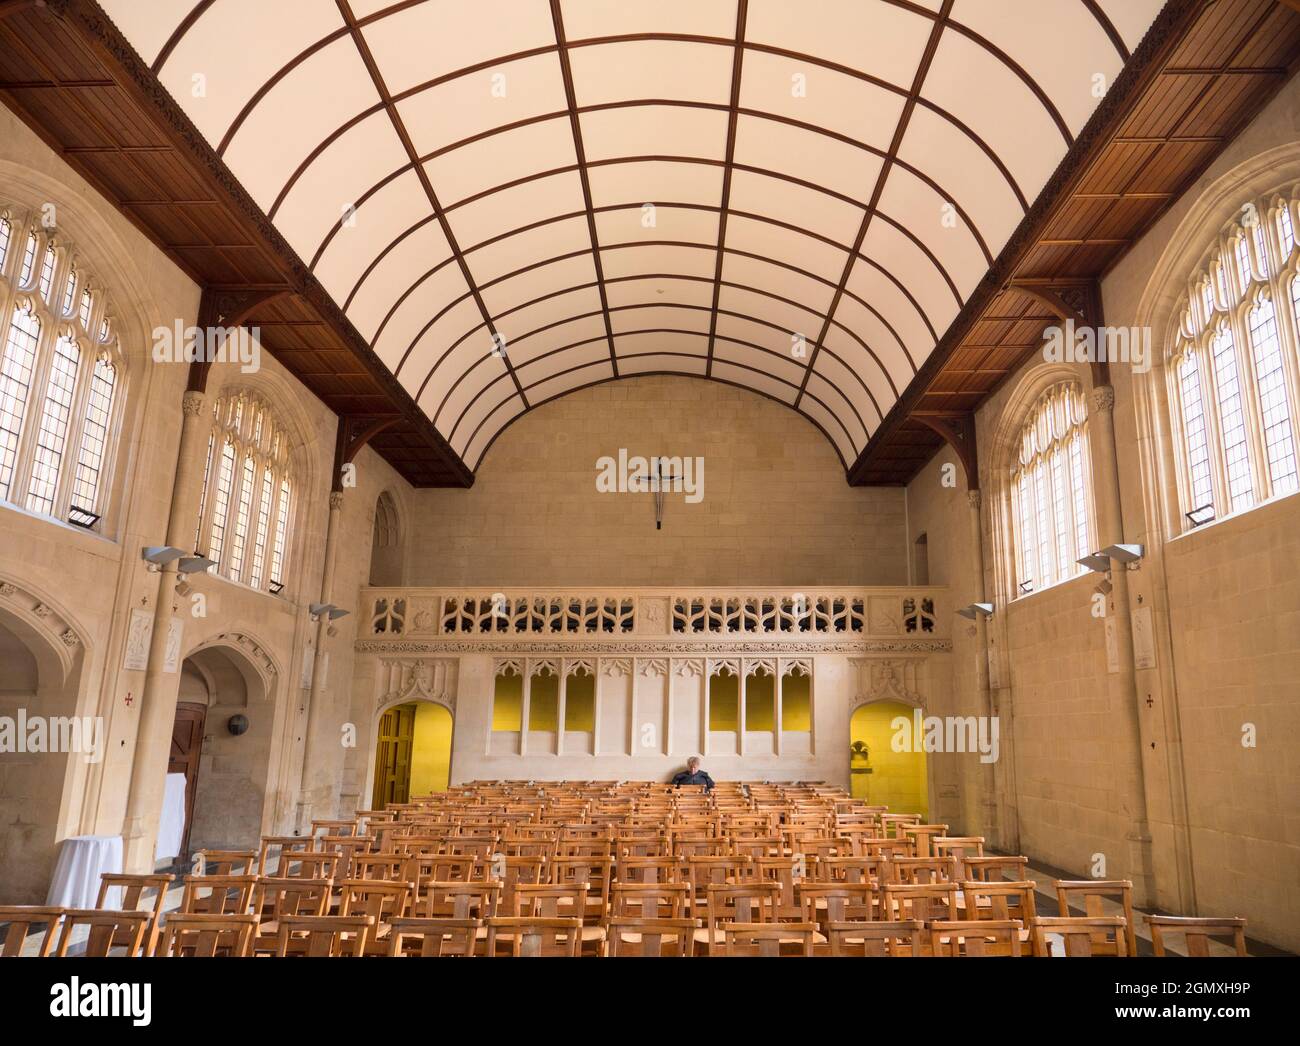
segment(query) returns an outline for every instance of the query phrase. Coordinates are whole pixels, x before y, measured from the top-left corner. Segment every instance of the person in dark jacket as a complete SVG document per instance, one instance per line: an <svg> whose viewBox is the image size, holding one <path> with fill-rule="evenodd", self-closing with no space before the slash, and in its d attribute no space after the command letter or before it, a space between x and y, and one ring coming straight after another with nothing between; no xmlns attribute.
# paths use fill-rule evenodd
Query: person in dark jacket
<svg viewBox="0 0 1300 1046"><path fill-rule="evenodd" d="M690 757L687 764L687 770L676 774L671 781L674 786L691 785L704 785L707 791L711 791L714 787L714 783L708 773L700 769L701 761L699 757Z"/></svg>

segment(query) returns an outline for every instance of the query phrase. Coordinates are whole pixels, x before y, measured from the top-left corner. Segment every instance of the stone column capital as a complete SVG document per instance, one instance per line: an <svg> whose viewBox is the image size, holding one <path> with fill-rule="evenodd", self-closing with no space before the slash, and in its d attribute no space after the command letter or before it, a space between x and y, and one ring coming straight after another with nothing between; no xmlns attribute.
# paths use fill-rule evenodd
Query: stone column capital
<svg viewBox="0 0 1300 1046"><path fill-rule="evenodd" d="M202 410L205 398L203 392L193 391L187 391L183 394L182 405L183 413L185 417L198 417Z"/></svg>
<svg viewBox="0 0 1300 1046"><path fill-rule="evenodd" d="M1101 385L1092 389L1089 395L1090 407L1093 414L1113 411L1116 396L1112 385Z"/></svg>

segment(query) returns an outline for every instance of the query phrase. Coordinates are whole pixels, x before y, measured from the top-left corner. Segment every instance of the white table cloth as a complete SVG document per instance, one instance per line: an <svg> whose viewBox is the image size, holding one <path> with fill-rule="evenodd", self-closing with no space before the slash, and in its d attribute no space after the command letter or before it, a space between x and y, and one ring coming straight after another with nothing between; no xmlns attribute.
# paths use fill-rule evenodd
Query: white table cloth
<svg viewBox="0 0 1300 1046"><path fill-rule="evenodd" d="M169 773L166 779L155 853L156 861L176 857L180 852L184 832L186 807L186 775L179 773Z"/></svg>
<svg viewBox="0 0 1300 1046"><path fill-rule="evenodd" d="M46 900L46 905L75 908L95 908L102 873L121 873L123 869L123 841L121 836L79 836L67 838L63 841ZM119 903L113 895L117 891L110 891L110 895L106 900L110 908Z"/></svg>

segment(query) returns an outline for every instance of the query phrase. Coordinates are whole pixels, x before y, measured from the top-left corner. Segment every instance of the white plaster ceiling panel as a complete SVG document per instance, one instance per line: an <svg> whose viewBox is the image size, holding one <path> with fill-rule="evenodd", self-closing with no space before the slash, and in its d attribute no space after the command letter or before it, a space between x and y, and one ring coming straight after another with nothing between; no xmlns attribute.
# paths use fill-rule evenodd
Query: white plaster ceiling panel
<svg viewBox="0 0 1300 1046"><path fill-rule="evenodd" d="M622 106L585 112L580 117L581 131L588 162L595 163L610 159L640 156L683 156L720 160L725 159L728 115L725 109L711 109L688 106L651 105Z"/></svg>
<svg viewBox="0 0 1300 1046"><path fill-rule="evenodd" d="M374 344L381 323L403 294L412 289L418 281L437 266L443 266L437 271L452 270L463 293L465 284L451 258L446 239L437 220L430 220L397 241L373 263L374 267L362 277L357 285L343 301L350 317L362 335Z"/></svg>
<svg viewBox="0 0 1300 1046"><path fill-rule="evenodd" d="M672 24L676 31L684 34L733 38L736 30L737 6L734 0L710 0L706 4L696 0L657 0L652 4L630 3L625 0L562 0L563 20L569 41L589 38L661 32L665 24Z"/></svg>
<svg viewBox="0 0 1300 1046"><path fill-rule="evenodd" d="M707 375L775 395L823 428L845 461L851 461L933 351L1097 106L1160 8L1159 0L692 0L475 0L210 0L103 0L107 11L362 334L472 468L502 427L540 401L606 377L656 371ZM506 355L492 355L493 330L507 339Z"/></svg>
<svg viewBox="0 0 1300 1046"><path fill-rule="evenodd" d="M464 143L467 139L529 120L550 116L566 111L566 100L560 63L552 52L503 62L488 69L474 69L437 82L396 99L396 107L419 155L424 156Z"/></svg>
<svg viewBox="0 0 1300 1046"><path fill-rule="evenodd" d="M580 215L555 221L501 237L478 247L464 248L466 260L475 279L482 287L527 267L552 262L572 253L591 250L586 216ZM485 291L485 299L495 299Z"/></svg>
<svg viewBox="0 0 1300 1046"><path fill-rule="evenodd" d="M660 241L686 242L712 246L717 243L719 220L717 212L700 209L654 205L649 209L640 204L597 213L595 219L598 239L601 244L608 245Z"/></svg>
<svg viewBox="0 0 1300 1046"><path fill-rule="evenodd" d="M397 238L410 228L413 217L417 222L432 217L433 211L414 171L409 170L382 187L360 205L333 237L316 264L315 273L336 301L345 301L367 267Z"/></svg>
<svg viewBox="0 0 1300 1046"><path fill-rule="evenodd" d="M469 297L468 285L454 260L449 259L433 266L431 272L419 274L410 287L403 287L384 313L372 342L373 347L390 369L402 376L397 369L405 355L410 351L423 330L432 324L449 308Z"/></svg>
<svg viewBox="0 0 1300 1046"><path fill-rule="evenodd" d="M299 53L345 25L334 0L296 0L292 3L268 3L263 0L227 0L205 8L190 31L177 41L159 75L161 82L174 96L190 98L187 114L212 145L216 146L258 87Z"/></svg>

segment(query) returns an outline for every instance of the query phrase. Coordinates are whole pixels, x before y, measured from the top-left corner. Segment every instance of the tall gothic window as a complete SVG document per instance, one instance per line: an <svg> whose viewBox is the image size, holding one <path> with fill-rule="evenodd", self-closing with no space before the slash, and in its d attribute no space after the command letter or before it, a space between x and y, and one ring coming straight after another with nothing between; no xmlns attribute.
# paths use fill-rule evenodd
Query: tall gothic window
<svg viewBox="0 0 1300 1046"><path fill-rule="evenodd" d="M0 204L0 317L4 321L0 347L0 501L93 529L104 512L106 474L111 461L116 418L120 414L122 356L109 319L110 307L71 242L44 229L36 219Z"/></svg>
<svg viewBox="0 0 1300 1046"><path fill-rule="evenodd" d="M288 436L265 401L249 390L235 390L221 397L214 406L214 427L208 442L198 527L199 547L217 564L216 571L234 581L277 594L283 587L293 504L293 480Z"/></svg>
<svg viewBox="0 0 1300 1046"><path fill-rule="evenodd" d="M1034 405L1021 434L1019 456L1012 474L1013 536L1016 554L1017 584L1020 593L1035 592L1078 575L1085 570L1076 561L1092 552L1093 538L1090 462L1086 404L1080 388L1071 381L1049 387Z"/></svg>
<svg viewBox="0 0 1300 1046"><path fill-rule="evenodd" d="M1296 452L1300 381L1297 332L1300 328L1300 260L1295 229L1297 199L1290 194L1245 204L1236 219L1213 244L1202 267L1191 277L1178 311L1179 323L1172 339L1168 371L1172 420L1176 436L1180 497L1187 526L1197 526L1295 491L1300 486Z"/></svg>

